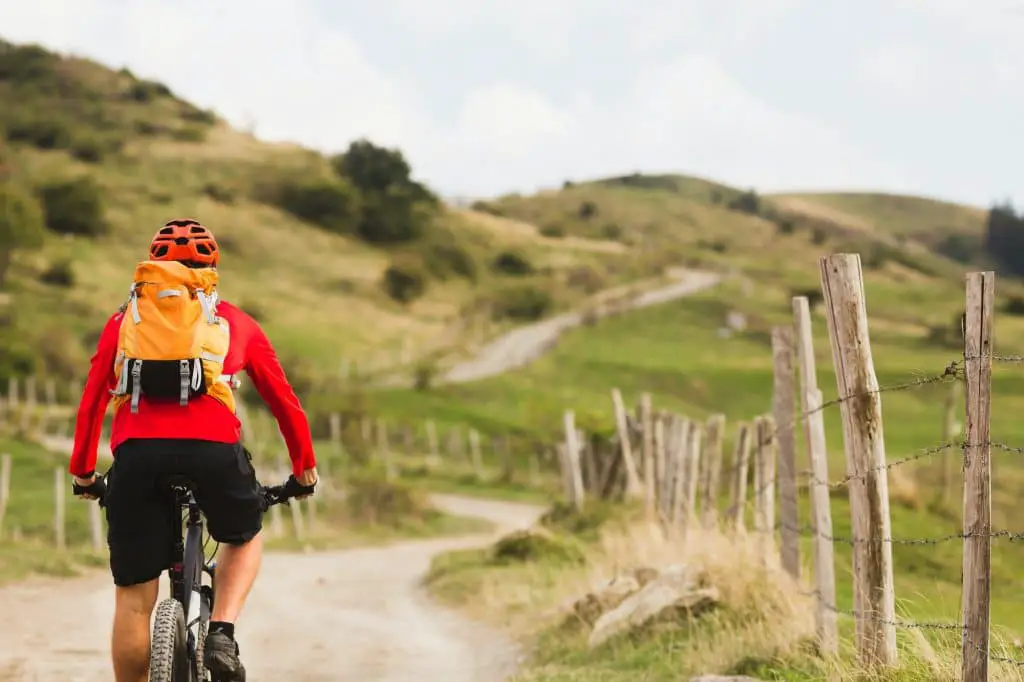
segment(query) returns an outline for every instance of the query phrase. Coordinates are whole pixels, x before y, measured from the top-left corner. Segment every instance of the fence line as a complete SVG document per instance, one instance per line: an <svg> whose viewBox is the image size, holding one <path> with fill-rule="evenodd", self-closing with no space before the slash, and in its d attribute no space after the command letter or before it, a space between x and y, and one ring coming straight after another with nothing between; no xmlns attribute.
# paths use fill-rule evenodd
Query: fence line
<svg viewBox="0 0 1024 682"><path fill-rule="evenodd" d="M858 255L840 254L822 260L822 277L839 397L823 402L816 386L807 299L793 297L795 337L788 326L773 329L774 387L771 413L740 424L731 463L719 470L729 502L721 518L729 529L745 533L744 516L753 508L754 532L770 539L761 545L789 573L800 571L798 537L810 537L815 555L811 577L815 586L805 594L816 597L819 650L827 655L837 652L836 615L854 618L860 664L872 669L896 664L895 628L911 628L961 632L962 679L969 682L987 681L989 660L1022 668L1024 660L991 652L989 613L991 571L989 542L1024 540L1024 532L991 528L990 511L991 449L1024 456L1024 447L992 440L988 433L988 398L991 362L1024 363L1024 356L991 353L992 272L968 274L965 337L978 339L978 343L966 342L962 358L951 360L941 371L879 386L874 376ZM718 465L714 445L698 446L707 425L678 414L666 418L686 425L695 438L677 442L667 461L687 460L680 467L660 467L658 451L660 422L646 417L654 412L649 394L642 396L635 416L625 415L620 391L611 391L617 427L618 458L606 466L618 473L619 485L587 493L605 497L632 498L641 487L647 509L667 507L656 495L666 495L669 509L682 501L682 515L661 515L660 521L685 543L686 527L709 513L707 490L698 495L693 482ZM895 537L890 531L888 473L899 467L949 453L956 448L962 452L965 487L963 529L935 537ZM964 542L963 601L960 622L922 622L896 618L892 571L892 546L935 545L954 541ZM885 454L880 395L948 383L954 391L964 382L968 383L964 437L955 437L949 401L945 402L944 441L888 462ZM819 416L830 406L843 410L848 472L837 480L829 480L824 459L824 430ZM832 544L849 544L854 554L854 609L836 608ZM832 533L828 491L844 488L851 494L851 536ZM789 436L802 424L811 468L791 467ZM793 490L806 490L811 498L811 523L795 522ZM799 411L794 410L793 364L801 375ZM753 465L743 454L752 439ZM669 482L650 479L658 475L684 479ZM775 488L780 496L779 519L774 508ZM627 456L639 450L641 454L635 463Z"/></svg>

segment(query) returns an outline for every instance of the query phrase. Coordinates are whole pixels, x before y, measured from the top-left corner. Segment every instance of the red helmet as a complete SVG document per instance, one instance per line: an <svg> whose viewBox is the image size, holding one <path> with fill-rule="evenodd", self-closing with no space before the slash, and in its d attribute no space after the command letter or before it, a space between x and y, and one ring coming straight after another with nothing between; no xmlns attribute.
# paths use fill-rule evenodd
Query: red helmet
<svg viewBox="0 0 1024 682"><path fill-rule="evenodd" d="M189 265L203 267L217 267L219 260L219 250L213 234L204 226L195 220L187 219L171 220L155 234L148 253L151 260L184 262Z"/></svg>

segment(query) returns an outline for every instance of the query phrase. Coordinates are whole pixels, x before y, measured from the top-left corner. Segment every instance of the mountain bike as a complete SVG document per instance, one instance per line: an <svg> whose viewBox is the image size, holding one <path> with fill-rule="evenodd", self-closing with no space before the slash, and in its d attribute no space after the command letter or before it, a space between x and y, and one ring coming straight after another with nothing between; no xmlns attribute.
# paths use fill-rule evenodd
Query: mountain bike
<svg viewBox="0 0 1024 682"><path fill-rule="evenodd" d="M183 476L169 476L164 479L165 486L183 515L175 514L175 544L172 564L168 572L172 595L159 602L156 608L151 643L150 682L213 682L203 663L203 648L215 597L213 585L216 569L216 548L208 560L203 539L204 519L193 492L191 480ZM292 476L282 485L260 486L263 513L276 504L289 504L290 498L313 493L314 486L304 487ZM72 484L76 494L84 491L94 494L102 506L104 502L105 480L99 477L94 484L86 488ZM210 584L203 584L203 573L208 574Z"/></svg>

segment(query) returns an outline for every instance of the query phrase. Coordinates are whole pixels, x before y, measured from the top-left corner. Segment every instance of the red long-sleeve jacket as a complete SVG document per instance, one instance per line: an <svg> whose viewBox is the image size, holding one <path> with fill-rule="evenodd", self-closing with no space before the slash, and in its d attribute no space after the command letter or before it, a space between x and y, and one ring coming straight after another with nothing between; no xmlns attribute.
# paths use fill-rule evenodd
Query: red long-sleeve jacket
<svg viewBox="0 0 1024 682"><path fill-rule="evenodd" d="M273 414L284 437L296 477L316 464L308 420L298 399L288 381L269 340L257 322L244 312L227 302L220 301L217 310L230 326L230 346L224 365L224 374L235 374L243 370ZM137 413L132 413L126 404L114 414L110 446L113 451L125 440L139 438L170 439L174 438L206 440L233 444L241 438L241 423L231 410L211 396L202 395L183 407L177 403L149 402L143 396ZM112 397L110 390L115 388L114 367L122 312L110 317L102 332L90 368L77 414L74 443L69 468L71 475L86 478L94 472L105 411Z"/></svg>

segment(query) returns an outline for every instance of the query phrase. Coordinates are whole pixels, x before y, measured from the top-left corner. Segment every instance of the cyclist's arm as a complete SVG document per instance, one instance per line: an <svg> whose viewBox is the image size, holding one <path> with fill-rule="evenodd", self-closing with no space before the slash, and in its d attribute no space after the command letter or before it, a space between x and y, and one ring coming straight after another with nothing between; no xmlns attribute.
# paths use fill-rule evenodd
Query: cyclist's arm
<svg viewBox="0 0 1024 682"><path fill-rule="evenodd" d="M98 444L101 435L105 412L111 398L110 390L114 388L114 363L117 351L118 332L121 315L117 314L108 321L101 334L94 353L79 405L76 419L74 441L68 469L71 474L80 478L89 478L95 471Z"/></svg>
<svg viewBox="0 0 1024 682"><path fill-rule="evenodd" d="M247 349L245 369L247 375L275 418L283 435L293 467L293 473L297 478L304 471L315 467L316 463L308 419L280 364L278 357L268 338L255 322L254 327Z"/></svg>

